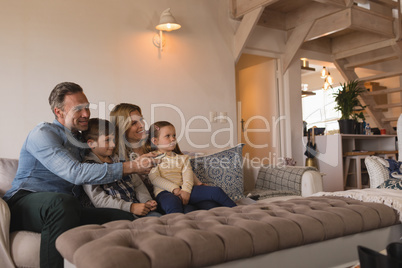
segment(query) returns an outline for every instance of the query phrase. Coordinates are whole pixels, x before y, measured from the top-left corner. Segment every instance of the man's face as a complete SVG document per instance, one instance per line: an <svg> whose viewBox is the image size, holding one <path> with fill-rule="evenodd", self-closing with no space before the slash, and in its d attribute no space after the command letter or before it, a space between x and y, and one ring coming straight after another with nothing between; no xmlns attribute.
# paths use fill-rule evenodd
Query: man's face
<svg viewBox="0 0 402 268"><path fill-rule="evenodd" d="M87 130L88 126L88 121L90 116L89 103L84 93L78 92L70 95L66 95L64 101L64 109L62 110L55 108L56 116L57 114L57 119L60 123L73 132L82 131Z"/></svg>

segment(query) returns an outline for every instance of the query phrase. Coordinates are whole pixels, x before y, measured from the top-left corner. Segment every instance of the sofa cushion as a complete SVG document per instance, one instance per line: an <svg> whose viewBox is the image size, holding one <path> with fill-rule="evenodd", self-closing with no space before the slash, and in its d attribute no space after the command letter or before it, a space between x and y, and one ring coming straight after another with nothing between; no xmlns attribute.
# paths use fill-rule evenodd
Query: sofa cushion
<svg viewBox="0 0 402 268"><path fill-rule="evenodd" d="M197 156L191 159L190 160L194 173L200 181L209 185L220 187L234 202L244 197L242 153L243 143L232 148L216 153L204 156Z"/></svg>
<svg viewBox="0 0 402 268"><path fill-rule="evenodd" d="M10 252L13 259L17 267L40 267L40 250L41 234L28 231L17 231L10 234Z"/></svg>
<svg viewBox="0 0 402 268"><path fill-rule="evenodd" d="M385 159L386 162L387 160L387 165L386 165L390 175L390 177L394 178L398 178L401 179L402 177L402 162L399 162L393 159Z"/></svg>
<svg viewBox="0 0 402 268"><path fill-rule="evenodd" d="M395 178L391 178L387 180L386 180L381 184L376 188L379 188L391 189L398 190L402 190L402 179Z"/></svg>
<svg viewBox="0 0 402 268"><path fill-rule="evenodd" d="M0 197L3 197L6 191L7 191L11 188L11 184L14 178L17 171L18 165L18 160L14 159L0 158Z"/></svg>

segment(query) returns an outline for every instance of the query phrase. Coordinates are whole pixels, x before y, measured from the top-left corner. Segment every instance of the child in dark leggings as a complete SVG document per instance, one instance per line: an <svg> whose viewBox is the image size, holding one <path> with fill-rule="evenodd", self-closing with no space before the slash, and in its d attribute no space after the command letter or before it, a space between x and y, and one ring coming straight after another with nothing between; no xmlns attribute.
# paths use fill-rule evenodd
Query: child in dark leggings
<svg viewBox="0 0 402 268"><path fill-rule="evenodd" d="M160 121L151 125L148 138L145 146L147 151L158 151L162 158L162 162L149 173L149 177L154 186L154 193L161 208L166 214L179 212L180 213L186 213L198 209L208 209L221 206L232 207L237 206L226 194L221 188L213 186L208 186L198 183L194 180L193 173L188 156L182 154L177 143L175 129L171 123L164 121Z"/></svg>

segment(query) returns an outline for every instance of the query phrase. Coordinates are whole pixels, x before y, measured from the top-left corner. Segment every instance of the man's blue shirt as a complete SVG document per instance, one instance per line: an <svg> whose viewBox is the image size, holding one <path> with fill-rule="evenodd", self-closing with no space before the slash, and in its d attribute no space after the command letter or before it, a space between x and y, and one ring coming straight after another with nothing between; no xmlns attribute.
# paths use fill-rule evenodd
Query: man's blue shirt
<svg viewBox="0 0 402 268"><path fill-rule="evenodd" d="M33 192L56 192L77 195L80 188L75 185L90 184L104 184L113 182L122 178L123 170L122 163L108 164L95 164L81 163L86 145L74 138L73 133L56 120L53 123L48 123L44 122L37 125L29 134L21 149L18 168L16 176L13 181L11 189L7 191L3 198L7 200L13 196L18 190L25 190Z"/></svg>

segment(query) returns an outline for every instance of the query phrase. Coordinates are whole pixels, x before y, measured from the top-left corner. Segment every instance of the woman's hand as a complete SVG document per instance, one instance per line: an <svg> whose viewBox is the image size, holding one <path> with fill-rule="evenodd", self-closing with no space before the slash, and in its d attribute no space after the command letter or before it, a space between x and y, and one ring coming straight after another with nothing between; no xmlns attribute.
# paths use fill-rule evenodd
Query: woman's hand
<svg viewBox="0 0 402 268"><path fill-rule="evenodd" d="M154 158L160 154L156 151L154 151L144 154L143 154L139 157L143 157Z"/></svg>
<svg viewBox="0 0 402 268"><path fill-rule="evenodd" d="M132 203L130 207L130 212L138 216L144 216L148 214L151 210L152 206L150 204L144 203Z"/></svg>
<svg viewBox="0 0 402 268"><path fill-rule="evenodd" d="M190 193L189 193L185 191L181 190L180 193L180 197L182 200L183 205L187 205L189 201L190 197Z"/></svg>
<svg viewBox="0 0 402 268"><path fill-rule="evenodd" d="M142 174L148 174L153 167L160 163L161 159L154 159L154 157L158 155L157 154L156 152L150 152L152 153L144 154L134 160L125 162L123 164L123 175L128 175L133 173Z"/></svg>
<svg viewBox="0 0 402 268"><path fill-rule="evenodd" d="M150 211L155 211L157 209L157 205L158 205L156 201L154 200L150 200L145 203L146 204L150 205Z"/></svg>

